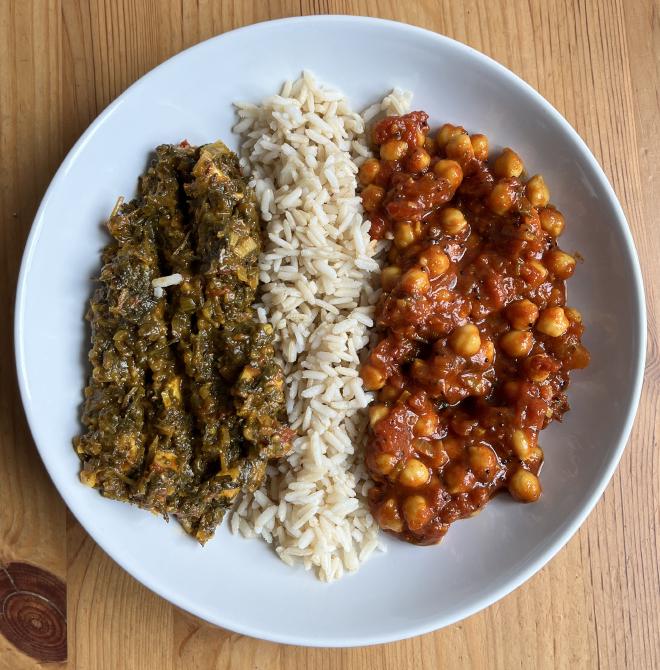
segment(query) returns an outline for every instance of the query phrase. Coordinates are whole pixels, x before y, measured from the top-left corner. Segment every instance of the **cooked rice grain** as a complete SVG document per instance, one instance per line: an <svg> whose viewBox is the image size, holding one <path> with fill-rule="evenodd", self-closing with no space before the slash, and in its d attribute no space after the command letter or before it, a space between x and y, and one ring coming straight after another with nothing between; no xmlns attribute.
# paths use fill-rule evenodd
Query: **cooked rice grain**
<svg viewBox="0 0 660 670"><path fill-rule="evenodd" d="M358 373L359 353L368 343L378 291L371 287L379 265L376 258L385 245L369 240L369 224L364 220L356 180L359 164L371 154L364 141L365 119L352 111L343 93L319 86L306 71L298 80L285 82L279 95L266 98L260 106L246 103L236 104L239 120L234 130L242 135L241 165L250 172L263 218L268 222L268 240L260 261L263 306L257 306L257 313L273 325L287 381L287 409L292 428L298 432L293 453L276 468L269 468L270 480L263 488L240 502L230 523L231 531L273 542L278 556L287 564L314 567L318 578L329 582L356 568L380 545L377 525L369 512L365 497L370 484L361 456L367 424L366 409L372 395L364 392ZM369 121L381 112L402 113L410 104L410 94L395 89L382 102L368 109Z"/></svg>

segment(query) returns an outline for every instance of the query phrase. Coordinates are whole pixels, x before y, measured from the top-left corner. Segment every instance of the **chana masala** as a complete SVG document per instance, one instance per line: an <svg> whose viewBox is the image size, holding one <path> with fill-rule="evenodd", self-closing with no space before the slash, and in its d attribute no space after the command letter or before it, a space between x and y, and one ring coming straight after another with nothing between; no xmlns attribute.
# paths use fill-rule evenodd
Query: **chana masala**
<svg viewBox="0 0 660 670"><path fill-rule="evenodd" d="M452 522L476 514L497 492L506 489L517 502L534 502L542 495L538 474L545 456L538 443L540 431L568 410L566 393L571 370L588 366L589 354L580 341L584 329L580 312L567 306L565 281L575 272L576 258L558 247L565 217L549 203L549 191L541 175L527 177L522 159L508 147L489 163L488 138L447 123L430 136L427 114L419 111L383 119L372 129L376 157L364 161L359 172L364 208L371 222L371 237L393 239L381 277L383 292L376 315L381 338L360 371L366 388L378 394L369 409L370 427L366 461L375 484L368 495L371 509L381 527L414 544L432 544L441 540Z"/></svg>

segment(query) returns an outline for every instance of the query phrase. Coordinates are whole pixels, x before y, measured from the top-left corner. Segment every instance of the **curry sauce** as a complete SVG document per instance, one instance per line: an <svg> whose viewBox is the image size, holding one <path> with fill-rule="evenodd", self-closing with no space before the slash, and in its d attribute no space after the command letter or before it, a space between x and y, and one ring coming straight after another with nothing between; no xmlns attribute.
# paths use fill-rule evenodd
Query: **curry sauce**
<svg viewBox="0 0 660 670"><path fill-rule="evenodd" d="M576 259L559 248L558 239L564 228L564 216L549 203L549 190L540 174L526 179L521 158L507 148L489 165L488 139L482 134L469 135L462 127L445 124L432 138L424 111L386 118L374 127L374 141L379 157L367 160L360 168L363 204L370 217L372 237L392 239L387 265L381 273L383 293L375 316L382 335L361 371L366 388L379 393L369 410L371 430L365 459L376 485L369 492L371 509L382 528L416 544L437 543L455 520L474 515L499 491L506 490L519 502L534 502L542 494L538 474L545 457L538 440L541 430L569 410L566 394L571 370L586 367L590 356L581 341L584 328L579 311L566 306L565 282L575 271Z"/></svg>

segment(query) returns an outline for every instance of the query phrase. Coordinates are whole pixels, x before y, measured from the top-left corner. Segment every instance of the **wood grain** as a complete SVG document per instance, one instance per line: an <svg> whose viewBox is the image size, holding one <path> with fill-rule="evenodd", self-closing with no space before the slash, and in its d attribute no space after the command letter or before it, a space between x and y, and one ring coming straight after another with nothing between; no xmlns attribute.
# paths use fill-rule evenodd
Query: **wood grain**
<svg viewBox="0 0 660 670"><path fill-rule="evenodd" d="M24 243L40 199L63 154L60 103L62 97L61 76L61 8L58 2L13 3L1 2L0 8L0 302L2 313L0 324L0 471L6 473L0 485L0 565L5 568L15 561L24 561L36 565L64 580L66 572L65 509L37 455L29 434L18 395L13 357L12 323L15 286ZM4 636L0 636L0 666L17 670L35 667L31 657L17 651ZM27 648L34 649L26 639Z"/></svg>
<svg viewBox="0 0 660 670"><path fill-rule="evenodd" d="M0 293L0 380L0 467L5 474L0 490L0 565L25 560L67 581L68 668L151 670L217 669L442 668L660 668L660 449L660 363L658 311L660 307L660 239L656 212L660 197L660 10L656 0L544 1L491 0L402 2L393 0L239 0L223 2L176 0L12 0L0 3ZM349 650L313 650L262 642L214 628L151 594L111 561L68 514L43 469L30 438L16 391L11 332L13 297L22 248L39 201L60 160L91 120L134 80L165 59L198 41L239 26L271 18L314 13L346 13L379 16L416 24L456 38L492 56L528 81L559 109L585 139L604 168L624 206L643 264L649 316L649 345L644 392L631 442L605 495L579 532L548 566L517 591L485 611L442 631L399 643ZM37 662L0 637L0 669L37 668Z"/></svg>

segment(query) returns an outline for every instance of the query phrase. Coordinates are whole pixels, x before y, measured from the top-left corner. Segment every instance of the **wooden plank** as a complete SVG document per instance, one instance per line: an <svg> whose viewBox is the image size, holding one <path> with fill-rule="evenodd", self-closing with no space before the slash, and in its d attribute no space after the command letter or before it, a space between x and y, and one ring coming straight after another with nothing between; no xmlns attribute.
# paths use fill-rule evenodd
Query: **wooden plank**
<svg viewBox="0 0 660 670"><path fill-rule="evenodd" d="M0 2L0 172L0 210L6 215L0 223L0 304L11 304L21 249L40 196L66 150L90 122L115 97L143 73L184 48L223 31L270 18L313 13L354 13L406 21L452 36L494 57L527 80L560 110L590 145L616 189L629 219L644 266L651 336L645 390L631 444L601 502L578 534L550 564L524 586L488 610L437 633L394 644L352 650L317 650L275 645L219 630L168 604L136 583L99 549L70 516L66 516L29 439L13 384L10 319L0 323L0 372L6 388L0 396L0 466L12 475L0 489L0 563L28 559L67 580L71 668L257 668L262 669L419 667L660 668L660 589L658 524L660 463L656 446L660 435L658 329L660 237L655 228L655 208L660 199L660 135L658 125L660 78L660 16L655 0L625 3L621 0L543 1L492 0L396 2L392 0L179 1L100 0ZM13 649L0 635L0 668L36 667L29 657Z"/></svg>
<svg viewBox="0 0 660 670"><path fill-rule="evenodd" d="M0 630L11 637L13 644L0 634L0 666L15 669L35 667L31 657L16 648L31 653L34 658L51 659L53 639L43 626L61 626L47 596L49 574L64 579L66 572L65 565L64 508L43 467L30 437L19 399L13 357L13 306L17 275L23 247L40 198L51 176L62 158L60 101L61 93L60 31L61 27L59 2L0 2L0 211L2 215L0 230L0 301L3 311L0 321L0 378L3 382L0 397L0 469L4 474L0 492L0 568L8 568L10 573L2 572ZM11 565L16 561L26 562L45 571L35 573L34 597L16 596ZM25 618L35 603L34 598L47 607ZM65 643L54 657L61 658L67 648Z"/></svg>
<svg viewBox="0 0 660 670"><path fill-rule="evenodd" d="M68 513L67 545L68 549L68 615L71 644L69 667L93 670L104 668L127 668L138 670L156 668L164 670L171 668L172 646L171 638L173 606L141 585L109 558Z"/></svg>
<svg viewBox="0 0 660 670"><path fill-rule="evenodd" d="M639 214L630 220L642 263L647 301L649 346L647 350L645 387L632 441L633 448L624 461L620 477L625 486L627 515L624 519L625 537L625 572L631 597L631 637L629 647L639 651L640 667L660 667L660 608L656 602L660 591L660 494L657 484L660 479L660 459L657 448L660 431L660 343L659 339L660 275L660 237L657 231L657 207L660 202L660 147L658 125L660 113L660 7L657 2L642 3L622 3L624 12L617 29L627 36L631 95L637 130L637 143L630 148L636 155L639 165ZM627 151L620 159L624 170L628 160ZM647 624L642 626L637 623L641 617Z"/></svg>

